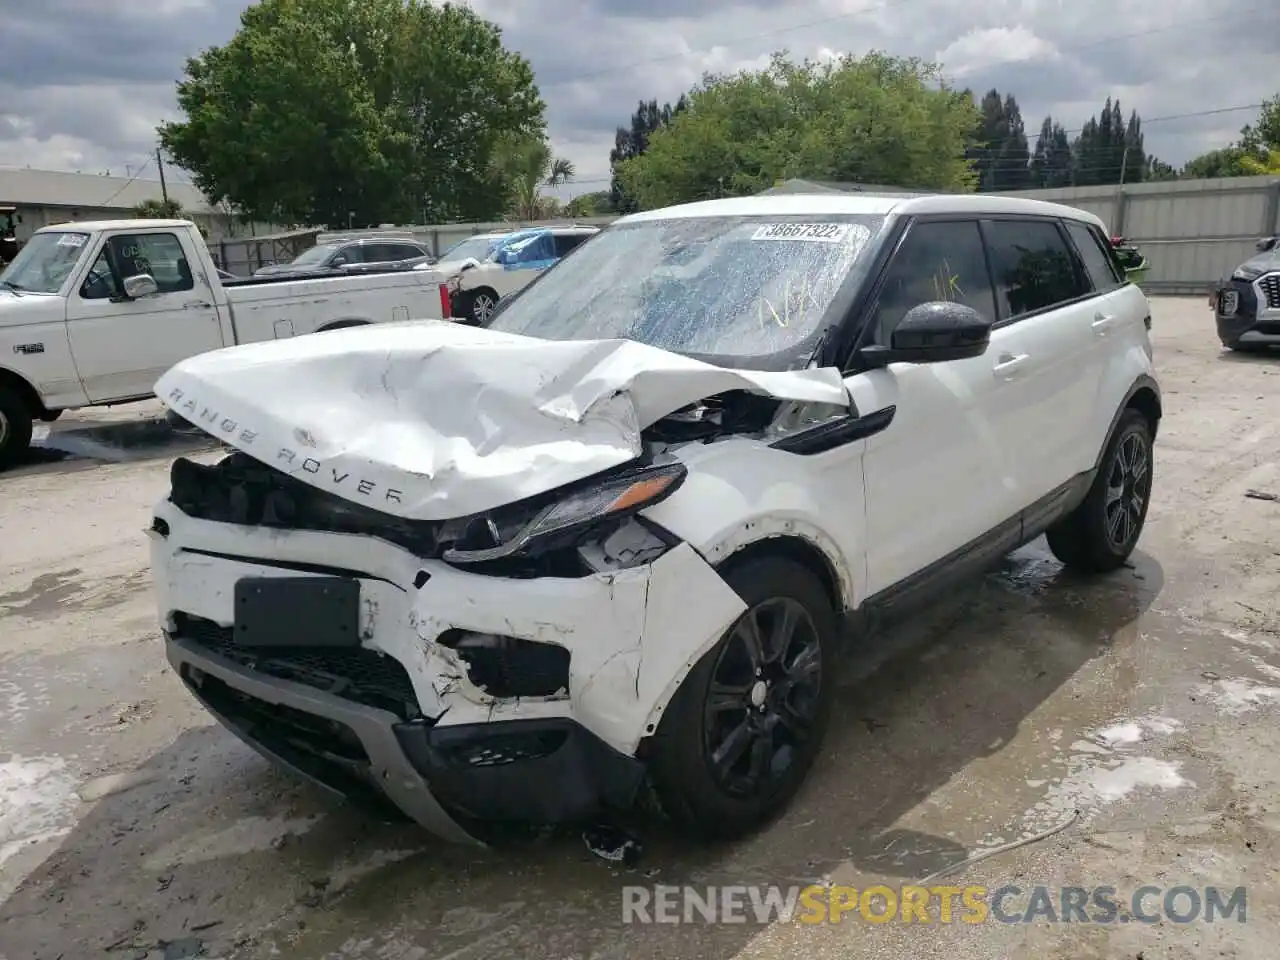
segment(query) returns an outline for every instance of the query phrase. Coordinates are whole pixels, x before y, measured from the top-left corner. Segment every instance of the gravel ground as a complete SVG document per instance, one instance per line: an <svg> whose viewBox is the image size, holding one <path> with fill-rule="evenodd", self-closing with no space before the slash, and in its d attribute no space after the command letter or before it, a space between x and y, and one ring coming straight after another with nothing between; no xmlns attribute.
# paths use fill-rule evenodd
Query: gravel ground
<svg viewBox="0 0 1280 960"><path fill-rule="evenodd" d="M1222 354L1201 299L1152 301L1166 415L1157 447L1156 494L1134 567L1096 582L1072 579L1035 543L912 627L921 644L867 681L843 689L827 750L791 812L756 839L726 847L690 848L649 822L637 827L645 852L631 869L597 859L570 830L490 852L442 847L409 826L381 824L276 771L207 720L165 665L152 606L143 526L166 485L168 459L191 444L154 427L154 404L74 414L55 424L30 462L0 478L0 959L181 957L483 960L487 958L944 958L948 960L1269 957L1276 955L1280 818L1280 503L1245 495L1280 490L1280 432L1267 404L1280 396L1280 358ZM623 924L624 885L909 884L974 854L1070 824L1054 835L990 857L940 881L951 885L1115 887L1123 905L1139 887L1247 888L1247 919L1100 923L936 923L869 923L852 913L840 923ZM1004 907L1021 914L1027 896Z"/></svg>

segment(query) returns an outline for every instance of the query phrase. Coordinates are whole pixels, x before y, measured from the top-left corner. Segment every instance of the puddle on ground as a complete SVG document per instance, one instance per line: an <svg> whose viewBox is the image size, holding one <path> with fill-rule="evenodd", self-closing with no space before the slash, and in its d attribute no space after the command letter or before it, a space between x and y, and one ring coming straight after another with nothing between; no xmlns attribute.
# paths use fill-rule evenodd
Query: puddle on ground
<svg viewBox="0 0 1280 960"><path fill-rule="evenodd" d="M14 754L0 764L0 868L25 847L62 836L72 827L74 811L80 802L76 792L76 782L63 758L48 756L27 757ZM4 886L4 878L0 875L0 887Z"/></svg>
<svg viewBox="0 0 1280 960"><path fill-rule="evenodd" d="M79 567L36 576L28 587L0 595L0 617L14 616L37 621L54 620L73 609L93 611L104 610L122 603L131 596L150 587L151 581L150 571L145 569L122 575L87 581L81 578L82 572Z"/></svg>

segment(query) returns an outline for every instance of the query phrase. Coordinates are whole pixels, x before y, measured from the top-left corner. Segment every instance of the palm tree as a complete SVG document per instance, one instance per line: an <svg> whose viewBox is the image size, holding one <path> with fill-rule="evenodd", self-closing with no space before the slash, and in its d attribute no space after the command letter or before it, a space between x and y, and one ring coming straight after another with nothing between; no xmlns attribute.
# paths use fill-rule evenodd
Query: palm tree
<svg viewBox="0 0 1280 960"><path fill-rule="evenodd" d="M568 159L553 157L549 144L540 137L522 137L503 142L495 152L494 164L497 171L509 190L511 211L516 219L524 221L537 221L545 211L546 202L540 191L545 186L556 187L571 181L575 175L574 165Z"/></svg>

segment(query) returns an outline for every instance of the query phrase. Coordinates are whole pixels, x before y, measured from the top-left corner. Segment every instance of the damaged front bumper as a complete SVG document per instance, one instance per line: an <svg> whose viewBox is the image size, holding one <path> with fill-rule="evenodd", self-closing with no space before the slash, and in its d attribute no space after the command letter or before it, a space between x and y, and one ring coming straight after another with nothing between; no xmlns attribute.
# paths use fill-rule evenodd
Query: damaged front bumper
<svg viewBox="0 0 1280 960"><path fill-rule="evenodd" d="M562 822L631 803L644 774L640 750L685 675L744 609L741 600L690 546L680 543L646 566L584 576L513 579L468 572L371 537L318 531L269 529L192 519L167 501L158 506L152 536L152 563L169 658L182 682L220 722L264 755L347 797L383 798L431 832L451 841L475 840L475 821ZM359 583L358 647L241 645L235 635L238 581L301 576ZM488 638L502 643L467 647L468 638Z"/></svg>

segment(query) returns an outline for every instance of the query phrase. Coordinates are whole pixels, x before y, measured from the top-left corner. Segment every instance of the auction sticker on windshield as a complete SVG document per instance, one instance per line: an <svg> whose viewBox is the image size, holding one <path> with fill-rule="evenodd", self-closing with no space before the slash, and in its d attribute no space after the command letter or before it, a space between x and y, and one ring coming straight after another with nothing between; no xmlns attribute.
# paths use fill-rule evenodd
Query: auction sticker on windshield
<svg viewBox="0 0 1280 960"><path fill-rule="evenodd" d="M752 240L794 240L836 243L843 241L853 225L845 223L798 223L792 222L767 224L758 228L753 235Z"/></svg>
<svg viewBox="0 0 1280 960"><path fill-rule="evenodd" d="M59 237L56 245L60 247L72 247L74 248L82 246L87 238L86 234L64 234Z"/></svg>

